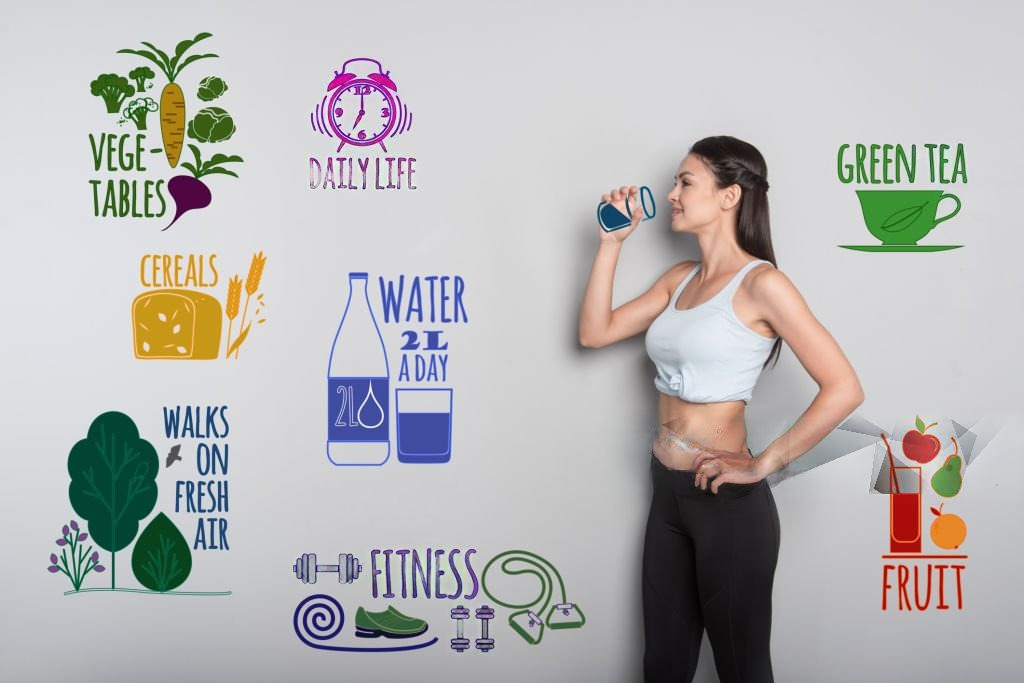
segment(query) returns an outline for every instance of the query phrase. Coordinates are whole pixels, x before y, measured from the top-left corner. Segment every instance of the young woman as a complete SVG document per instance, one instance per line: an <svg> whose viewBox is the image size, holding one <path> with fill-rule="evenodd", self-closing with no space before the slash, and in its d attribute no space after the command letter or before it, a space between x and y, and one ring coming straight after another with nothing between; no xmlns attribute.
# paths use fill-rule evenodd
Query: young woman
<svg viewBox="0 0 1024 683"><path fill-rule="evenodd" d="M734 137L720 136L697 141L679 166L670 195L672 231L696 236L702 258L672 266L646 292L612 311L613 277L622 244L643 218L636 187L623 187L601 197L632 217L631 226L600 235L600 243L585 292L579 322L579 340L584 347L600 348L646 331L646 348L655 365L660 429L652 446L653 495L644 543L642 586L645 635L644 673L646 681L692 682L704 629L708 633L721 683L764 683L773 681L770 652L771 594L780 541L779 518L766 476L786 466L829 434L864 400L855 371L829 332L818 322L791 281L776 268L770 235L765 160L755 147ZM793 426L755 458L747 447L744 410L760 372L779 354L783 338L820 389L815 398ZM627 194L634 212L625 210Z"/></svg>

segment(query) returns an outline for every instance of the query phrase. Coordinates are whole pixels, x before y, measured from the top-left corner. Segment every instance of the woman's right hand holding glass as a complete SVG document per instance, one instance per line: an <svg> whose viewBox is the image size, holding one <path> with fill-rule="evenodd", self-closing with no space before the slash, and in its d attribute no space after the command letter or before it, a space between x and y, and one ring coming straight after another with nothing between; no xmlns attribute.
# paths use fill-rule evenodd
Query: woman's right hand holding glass
<svg viewBox="0 0 1024 683"><path fill-rule="evenodd" d="M601 241L621 243L633 232L644 217L642 205L639 195L639 190L637 186L623 186L617 189L612 189L609 193L602 195L602 201L612 205L624 215L628 216L631 221L629 226L614 231L608 232L599 227ZM631 211L627 209L627 196L629 201L629 207Z"/></svg>

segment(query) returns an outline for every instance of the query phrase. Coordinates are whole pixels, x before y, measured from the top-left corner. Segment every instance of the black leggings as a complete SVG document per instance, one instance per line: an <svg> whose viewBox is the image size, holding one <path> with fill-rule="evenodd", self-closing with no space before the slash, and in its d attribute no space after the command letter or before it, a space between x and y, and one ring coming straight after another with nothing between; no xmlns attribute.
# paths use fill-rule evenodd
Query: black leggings
<svg viewBox="0 0 1024 683"><path fill-rule="evenodd" d="M653 496L645 536L642 576L642 591L645 635L644 678L646 682L690 683L694 677L704 629L706 628L721 683L773 683L770 646L773 580L780 546L779 519L774 499L765 479L753 484L723 483L715 494L694 486L694 472L669 469L652 455Z"/></svg>

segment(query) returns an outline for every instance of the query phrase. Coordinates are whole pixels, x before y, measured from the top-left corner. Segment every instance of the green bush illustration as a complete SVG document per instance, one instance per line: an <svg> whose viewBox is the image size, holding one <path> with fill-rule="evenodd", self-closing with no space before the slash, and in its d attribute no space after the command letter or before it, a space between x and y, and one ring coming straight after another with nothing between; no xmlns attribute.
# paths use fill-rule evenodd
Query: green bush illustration
<svg viewBox="0 0 1024 683"><path fill-rule="evenodd" d="M154 591L161 592L170 591L184 583L191 571L192 565L191 550L185 538L171 520L162 511L148 524L139 537L132 552L132 568L136 578L142 585Z"/></svg>

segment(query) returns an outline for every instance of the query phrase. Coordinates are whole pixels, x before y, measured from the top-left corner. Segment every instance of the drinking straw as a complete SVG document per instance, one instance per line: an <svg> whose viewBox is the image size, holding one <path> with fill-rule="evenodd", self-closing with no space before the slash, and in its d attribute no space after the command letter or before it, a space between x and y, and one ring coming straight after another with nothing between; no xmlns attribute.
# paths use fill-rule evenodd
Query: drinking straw
<svg viewBox="0 0 1024 683"><path fill-rule="evenodd" d="M890 446L885 434L881 431L881 435L888 453L892 475L892 480L896 495L900 493L898 482L898 479L895 474L895 465L894 460Z"/></svg>

